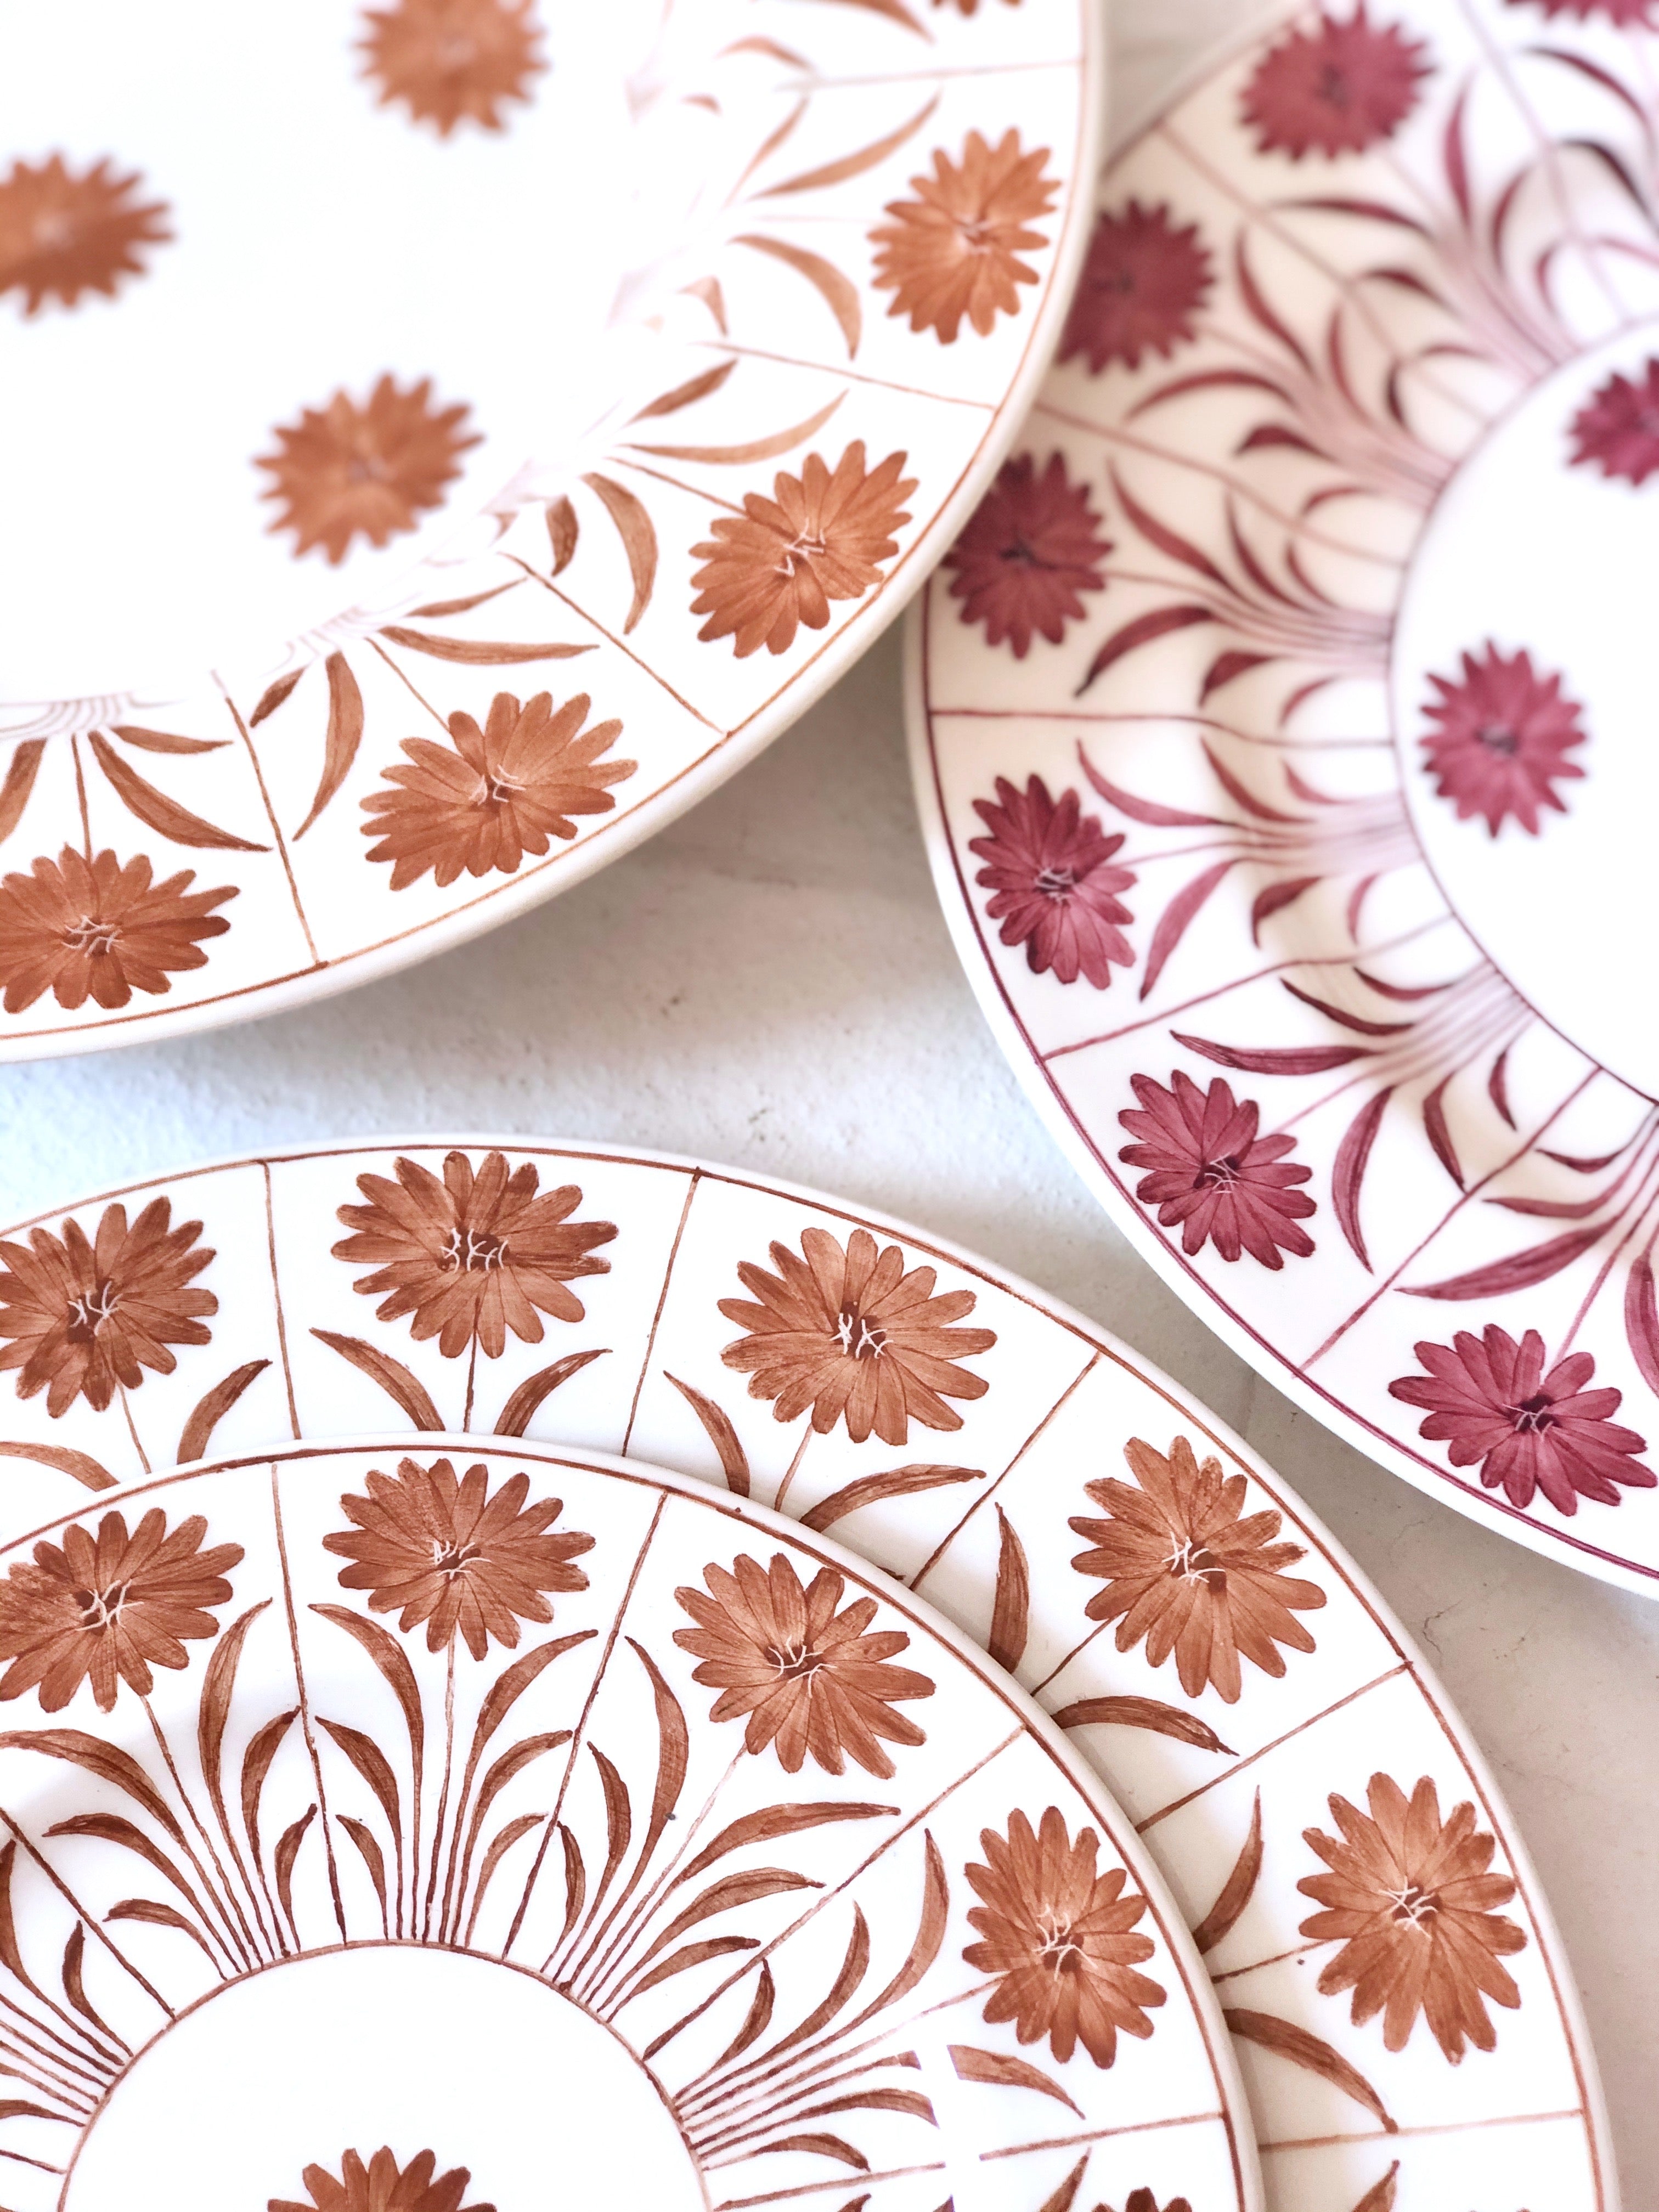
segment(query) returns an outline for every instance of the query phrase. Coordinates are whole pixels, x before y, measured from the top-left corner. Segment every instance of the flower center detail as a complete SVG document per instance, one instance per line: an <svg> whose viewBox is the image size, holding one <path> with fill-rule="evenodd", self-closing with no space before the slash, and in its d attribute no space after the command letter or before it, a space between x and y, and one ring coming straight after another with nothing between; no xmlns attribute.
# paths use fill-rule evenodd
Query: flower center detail
<svg viewBox="0 0 1659 2212"><path fill-rule="evenodd" d="M1083 1955L1080 1948L1073 1942L1070 1922L1060 1921L1045 1915L1039 1925L1038 1960L1043 1967L1055 1975L1079 1971Z"/></svg>
<svg viewBox="0 0 1659 2212"><path fill-rule="evenodd" d="M1490 752L1502 758L1514 758L1520 750L1521 740L1515 730L1502 725L1487 725L1480 728L1476 733L1478 742Z"/></svg>
<svg viewBox="0 0 1659 2212"><path fill-rule="evenodd" d="M1209 1589L1224 1589L1226 1582L1225 1571L1207 1548L1194 1538L1184 1538L1178 1541L1165 1562L1167 1571L1176 1578L1192 1581L1203 1581Z"/></svg>
<svg viewBox="0 0 1659 2212"><path fill-rule="evenodd" d="M440 1267L446 1272L488 1272L502 1268L507 1264L507 1239L489 1232L453 1227L439 1258Z"/></svg>
<svg viewBox="0 0 1659 2212"><path fill-rule="evenodd" d="M470 37L461 33L449 33L440 37L436 43L434 58L438 69L444 73L464 75L477 58L477 43Z"/></svg>
<svg viewBox="0 0 1659 2212"><path fill-rule="evenodd" d="M117 924L93 916L83 916L80 921L67 927L63 933L66 949L95 958L108 957L114 951L120 938Z"/></svg>
<svg viewBox="0 0 1659 2212"><path fill-rule="evenodd" d="M522 792L524 787L499 769L489 772L481 781L481 804L487 806L509 806L514 799Z"/></svg>
<svg viewBox="0 0 1659 2212"><path fill-rule="evenodd" d="M75 241L76 226L71 216L63 210L47 210L37 215L32 226L34 244L38 252L47 253L69 248Z"/></svg>
<svg viewBox="0 0 1659 2212"><path fill-rule="evenodd" d="M1321 70L1316 95L1319 100L1340 112L1346 112L1352 104L1351 88L1345 73L1333 63L1326 63Z"/></svg>
<svg viewBox="0 0 1659 2212"><path fill-rule="evenodd" d="M1509 1416L1516 1434L1541 1434L1558 1425L1553 1410L1553 1401L1542 1394L1536 1394L1527 1400L1508 1408Z"/></svg>
<svg viewBox="0 0 1659 2212"><path fill-rule="evenodd" d="M100 1282L92 1290L74 1297L70 1301L68 1334L71 1342L86 1343L94 1340L99 1326L113 1316L118 1303L118 1293L112 1283Z"/></svg>
<svg viewBox="0 0 1659 2212"><path fill-rule="evenodd" d="M1033 884L1034 891L1055 902L1063 903L1070 898L1078 881L1077 871L1066 866L1045 866L1037 872Z"/></svg>
<svg viewBox="0 0 1659 2212"><path fill-rule="evenodd" d="M1194 1178L1194 1188L1228 1192L1235 1188L1241 1180L1241 1164L1237 1156L1231 1155L1204 1162Z"/></svg>
<svg viewBox="0 0 1659 2212"><path fill-rule="evenodd" d="M1395 1921L1421 1929L1438 1913L1439 1906L1437 1896L1433 1891L1424 1889L1414 1882L1405 1881L1399 1889L1388 1892L1393 1917Z"/></svg>
<svg viewBox="0 0 1659 2212"><path fill-rule="evenodd" d="M814 535L802 534L781 550L775 571L785 579L793 579L804 568L810 571L814 561L826 556L829 549L821 532Z"/></svg>
<svg viewBox="0 0 1659 2212"><path fill-rule="evenodd" d="M776 1668L781 1680L806 1680L825 1663L823 1655L799 1642L791 1644L766 1647L765 1655L769 1662Z"/></svg>
<svg viewBox="0 0 1659 2212"><path fill-rule="evenodd" d="M964 246L970 252L982 255L990 250L994 243L994 225L985 215L980 214L957 217L957 228Z"/></svg>
<svg viewBox="0 0 1659 2212"><path fill-rule="evenodd" d="M452 1540L447 1544L434 1543L434 1571L441 1575L451 1578L465 1575L469 1566L482 1556L481 1547Z"/></svg>
<svg viewBox="0 0 1659 2212"><path fill-rule="evenodd" d="M850 1301L842 1307L836 1325L836 1338L842 1352L857 1359L875 1358L882 1353L887 1342L885 1332L860 1313Z"/></svg>
<svg viewBox="0 0 1659 2212"><path fill-rule="evenodd" d="M104 1592L83 1589L76 1590L73 1596L81 1613L81 1625L83 1629L101 1633L115 1626L128 1595L128 1585L118 1582Z"/></svg>

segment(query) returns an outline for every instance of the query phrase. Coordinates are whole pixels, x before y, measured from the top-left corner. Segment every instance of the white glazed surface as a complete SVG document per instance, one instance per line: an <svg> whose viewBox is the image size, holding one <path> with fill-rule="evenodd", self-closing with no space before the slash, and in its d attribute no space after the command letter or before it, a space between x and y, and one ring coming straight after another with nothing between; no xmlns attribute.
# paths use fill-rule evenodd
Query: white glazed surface
<svg viewBox="0 0 1659 2212"><path fill-rule="evenodd" d="M417 1127L584 1129L806 1181L927 1224L1018 1270L1118 1331L1211 1406L1296 1487L1360 1560L1425 1649L1492 1763L1542 1875L1583 1990L1631 2202L1659 2166L1659 2119L1650 2093L1659 2049L1648 2001L1659 1958L1659 1878L1646 1847L1648 1809L1659 1796L1659 1614L1474 1527L1381 1473L1262 1384L1133 1258L1048 1144L982 1026L939 921L911 809L899 730L896 651L884 647L764 761L695 816L553 908L471 950L340 1002L222 1037L9 1073L0 1206L5 1218L193 1158L342 1133ZM1130 120L1188 69L1198 44L1238 21L1232 6L1124 0L1117 87Z"/></svg>

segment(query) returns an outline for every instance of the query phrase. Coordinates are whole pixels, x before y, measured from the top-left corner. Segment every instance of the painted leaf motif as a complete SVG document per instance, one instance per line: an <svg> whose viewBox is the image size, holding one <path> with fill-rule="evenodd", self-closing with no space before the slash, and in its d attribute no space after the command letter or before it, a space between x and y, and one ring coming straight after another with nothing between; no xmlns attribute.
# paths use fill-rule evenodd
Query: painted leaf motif
<svg viewBox="0 0 1659 2212"><path fill-rule="evenodd" d="M172 1905L155 1900L131 1899L116 1903L105 1915L106 1922L134 1922L168 1928L183 1933L199 1947L218 1972L218 1960L205 1937L191 1920Z"/></svg>
<svg viewBox="0 0 1659 2212"><path fill-rule="evenodd" d="M705 1394L665 1370L665 1376L692 1408L716 1451L728 1489L740 1497L750 1495L750 1469L744 1449L732 1422L722 1408Z"/></svg>
<svg viewBox="0 0 1659 2212"><path fill-rule="evenodd" d="M268 1722L250 1741L243 1758L240 1789L240 1802L243 1822L256 1866L262 1866L259 1806L266 1776L289 1726L298 1716L297 1706Z"/></svg>
<svg viewBox="0 0 1659 2212"><path fill-rule="evenodd" d="M1301 897L1306 891L1318 885L1324 879L1319 875L1307 875L1285 880L1268 885L1258 894L1252 905L1251 916L1252 943L1260 945L1260 933L1263 923Z"/></svg>
<svg viewBox="0 0 1659 2212"><path fill-rule="evenodd" d="M325 741L325 762L310 811L295 834L296 841L306 834L336 795L355 762L365 726L364 706L359 684L343 653L330 653L326 664L330 707Z"/></svg>
<svg viewBox="0 0 1659 2212"><path fill-rule="evenodd" d="M1445 1302L1499 1296L1531 1287L1560 1273L1601 1239L1607 1224L1592 1224L1500 1261L1427 1285L1401 1285L1402 1294Z"/></svg>
<svg viewBox="0 0 1659 2212"><path fill-rule="evenodd" d="M550 544L553 557L551 573L554 578L562 574L574 558L579 541L580 526L574 507L568 497L561 495L550 502L545 512Z"/></svg>
<svg viewBox="0 0 1659 2212"><path fill-rule="evenodd" d="M1261 1873L1263 1850L1261 1791L1255 1791L1250 1827L1243 1848L1212 1908L1193 1931L1194 1946L1204 1955L1218 1945L1235 1926L1249 1903Z"/></svg>
<svg viewBox="0 0 1659 2212"><path fill-rule="evenodd" d="M284 704L307 671L302 667L288 672L272 682L261 696L249 718L249 729L257 727Z"/></svg>
<svg viewBox="0 0 1659 2212"><path fill-rule="evenodd" d="M619 535L628 562L633 586L633 600L623 627L624 636L631 632L651 603L659 559L658 537L646 507L635 494L607 476L590 472L581 479L601 501Z"/></svg>
<svg viewBox="0 0 1659 2212"><path fill-rule="evenodd" d="M738 236L733 243L769 255L793 269L818 291L835 317L847 344L849 359L856 356L861 337L861 308L858 289L838 268L822 256L794 244L756 234Z"/></svg>
<svg viewBox="0 0 1659 2212"><path fill-rule="evenodd" d="M1460 1189L1466 1186L1457 1154L1452 1141L1444 1109L1444 1095L1453 1078L1448 1074L1424 1099L1422 1108L1424 1127L1431 1146L1441 1164Z"/></svg>
<svg viewBox="0 0 1659 2212"><path fill-rule="evenodd" d="M821 1534L836 1522L862 1508L896 1497L915 1494L938 1487L983 1479L985 1471L918 1462L882 1474L860 1478L829 1494L800 1519L800 1526Z"/></svg>
<svg viewBox="0 0 1659 2212"><path fill-rule="evenodd" d="M1164 966L1179 945L1191 922L1237 862L1231 858L1213 865L1193 879L1171 898L1160 917L1149 945L1146 965L1138 997L1144 1001L1155 986Z"/></svg>
<svg viewBox="0 0 1659 2212"><path fill-rule="evenodd" d="M1136 617L1113 632L1097 651L1073 696L1080 698L1097 679L1123 658L1163 638L1194 626L1215 622L1219 618L1206 606L1196 604L1183 605L1152 610Z"/></svg>
<svg viewBox="0 0 1659 2212"><path fill-rule="evenodd" d="M1638 1370L1650 1389L1659 1395L1659 1300L1656 1297L1655 1278L1650 1253L1644 1252L1632 1266L1626 1280L1624 1312L1627 1340Z"/></svg>
<svg viewBox="0 0 1659 2212"><path fill-rule="evenodd" d="M847 181L880 165L921 130L938 106L939 95L936 93L910 119L889 134L852 154L768 188L762 197L770 198L816 190ZM890 12L890 0L857 0L857 5L878 4L879 12ZM890 0L890 7L903 14L897 0Z"/></svg>
<svg viewBox="0 0 1659 2212"><path fill-rule="evenodd" d="M473 665L503 665L568 659L597 648L591 644L500 642L447 638L401 625L386 626L379 635L402 647L447 662Z"/></svg>
<svg viewBox="0 0 1659 2212"><path fill-rule="evenodd" d="M0 1731L0 1749L30 1751L72 1765L131 1797L175 1841L182 1844L185 1838L177 1820L137 1759L123 1749L78 1729L56 1728L40 1731Z"/></svg>
<svg viewBox="0 0 1659 2212"><path fill-rule="evenodd" d="M1088 2154L1086 2151L1059 2185L1044 2202L1038 2212L1071 2212L1081 2186L1088 2165Z"/></svg>
<svg viewBox="0 0 1659 2212"><path fill-rule="evenodd" d="M1149 1729L1205 1750L1232 1756L1237 1755L1202 1719L1154 1698L1132 1695L1088 1698L1064 1706L1051 1716L1056 1726L1066 1730L1092 1725L1128 1726Z"/></svg>
<svg viewBox="0 0 1659 2212"><path fill-rule="evenodd" d="M200 1766L222 1830L226 1828L222 1762L222 1749L240 1658L252 1622L271 1601L265 1599L252 1607L216 1641L206 1670L198 1708L198 1745Z"/></svg>
<svg viewBox="0 0 1659 2212"><path fill-rule="evenodd" d="M786 454L815 434L833 416L846 397L844 391L808 418L781 432L740 445L702 447L647 444L634 445L630 449L659 457L713 465L728 465L762 460Z"/></svg>
<svg viewBox="0 0 1659 2212"><path fill-rule="evenodd" d="M239 1366L205 1394L187 1419L176 1452L176 1463L183 1464L204 1458L214 1429L253 1382L271 1364L269 1358L260 1358Z"/></svg>
<svg viewBox="0 0 1659 2212"><path fill-rule="evenodd" d="M1172 1030L1176 1042L1206 1059L1224 1067L1255 1073L1291 1076L1325 1073L1376 1054L1370 1048L1338 1045L1311 1047L1237 1048Z"/></svg>
<svg viewBox="0 0 1659 2212"><path fill-rule="evenodd" d="M1344 1235L1362 1265L1370 1272L1371 1266L1359 1219L1358 1204L1365 1169L1392 1092L1392 1088L1379 1091L1359 1110L1340 1143L1333 1168L1332 1205Z"/></svg>
<svg viewBox="0 0 1659 2212"><path fill-rule="evenodd" d="M999 1558L993 1613L987 1645L988 1654L995 1664L1010 1673L1016 1673L1024 1653L1029 1634L1030 1576L1026 1554L1019 1536L1000 1504L996 1507L1000 1535Z"/></svg>
<svg viewBox="0 0 1659 2212"><path fill-rule="evenodd" d="M276 1848L273 1861L278 1898L297 1945L298 1931L294 1913L292 1896L293 1876L301 1845L316 1815L317 1808L314 1803L283 1832Z"/></svg>
<svg viewBox="0 0 1659 2212"><path fill-rule="evenodd" d="M1354 2208L1354 2212L1393 2212L1396 2202L1399 2161L1395 2160L1390 2166L1386 2174L1367 2191Z"/></svg>
<svg viewBox="0 0 1659 2212"><path fill-rule="evenodd" d="M1329 2045L1310 2033L1278 2017L1249 2009L1224 2008L1224 2018L1231 2033L1316 2075L1370 2112L1388 2133L1397 2132L1396 2124L1370 2083Z"/></svg>
<svg viewBox="0 0 1659 2212"><path fill-rule="evenodd" d="M85 1942L85 1927L77 1920L66 1942L61 1968L61 1980L66 1998L72 2008L100 2031L112 2043L126 2049L125 2040L112 2031L91 2002L85 1990L82 1964Z"/></svg>
<svg viewBox="0 0 1659 2212"><path fill-rule="evenodd" d="M605 1356L608 1347L594 1347L568 1355L526 1379L512 1392L497 1419L495 1433L502 1437L521 1437L545 1399L563 1383L597 1358Z"/></svg>
<svg viewBox="0 0 1659 2212"><path fill-rule="evenodd" d="M39 738L21 743L14 748L8 764L3 784L0 786L0 842L9 836L21 820L35 783L46 741Z"/></svg>
<svg viewBox="0 0 1659 2212"><path fill-rule="evenodd" d="M444 1425L430 1397L416 1376L399 1361L363 1340L314 1328L311 1333L374 1382L392 1399L416 1429L436 1431Z"/></svg>
<svg viewBox="0 0 1659 2212"><path fill-rule="evenodd" d="M21 1441L0 1442L0 1457L19 1458L45 1465L67 1475L93 1492L117 1486L117 1478L88 1455L69 1448L39 1444Z"/></svg>
<svg viewBox="0 0 1659 2212"><path fill-rule="evenodd" d="M127 810L147 826L171 842L188 848L258 853L270 851L269 846L235 836L200 817L152 786L118 754L108 740L94 732L87 740L101 769Z"/></svg>
<svg viewBox="0 0 1659 2212"><path fill-rule="evenodd" d="M683 410L720 390L734 372L738 365L735 356L678 385L643 406L631 419L635 422L664 416Z"/></svg>
<svg viewBox="0 0 1659 2212"><path fill-rule="evenodd" d="M756 1842L773 1842L782 1837L828 1824L884 1816L896 1816L897 1808L883 1804L832 1801L767 1807L738 1818L719 1833L676 1878L676 1884L694 1879L724 1856Z"/></svg>
<svg viewBox="0 0 1659 2212"><path fill-rule="evenodd" d="M139 750L161 755L196 755L224 749L230 740L222 739L213 740L197 738L131 725L112 725L112 734L121 741Z"/></svg>
<svg viewBox="0 0 1659 2212"><path fill-rule="evenodd" d="M986 2085L1029 2089L1060 2102L1082 2118L1082 2110L1059 2083L1035 2065L1008 2053L989 2051L972 2046L951 2045L948 2051L956 2073L960 2079Z"/></svg>

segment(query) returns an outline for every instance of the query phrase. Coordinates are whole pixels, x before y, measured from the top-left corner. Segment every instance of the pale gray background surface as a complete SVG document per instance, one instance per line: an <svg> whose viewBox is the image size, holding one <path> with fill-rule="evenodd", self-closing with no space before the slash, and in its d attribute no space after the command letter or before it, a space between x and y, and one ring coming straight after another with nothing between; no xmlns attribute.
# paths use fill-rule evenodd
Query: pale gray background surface
<svg viewBox="0 0 1659 2212"><path fill-rule="evenodd" d="M1044 1134L981 1022L939 917L910 799L900 716L897 637L890 635L792 734L677 826L570 895L471 947L315 1009L185 1042L0 1072L0 1220L200 1158L331 1137L465 1130L599 1139L662 1148L801 1182L905 1216L1013 1267L1127 1338L1239 1431L1322 1514L1425 1645L1494 1766L1540 1870L1573 1960L1604 2075L1629 2212L1659 2207L1659 1607L1539 1559L1428 1500L1334 1440L1226 1352L1127 1248ZM1121 0L1114 111L1127 125L1256 11L1234 0Z"/></svg>

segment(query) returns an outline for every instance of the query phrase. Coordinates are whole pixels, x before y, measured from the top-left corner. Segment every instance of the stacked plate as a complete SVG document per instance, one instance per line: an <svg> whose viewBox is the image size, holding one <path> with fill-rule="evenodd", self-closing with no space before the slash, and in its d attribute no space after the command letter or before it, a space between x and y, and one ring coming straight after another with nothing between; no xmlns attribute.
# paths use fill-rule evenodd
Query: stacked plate
<svg viewBox="0 0 1659 2212"><path fill-rule="evenodd" d="M1638 925L1635 711L1642 485L1659 470L1659 173L1645 10L1610 0L1471 0L1457 15L1291 11L1121 156L1094 207L1102 31L1091 0L690 0L544 25L530 0L302 0L268 44L208 0L176 0L170 32L93 0L9 23L0 91L0 295L14 418L76 432L8 446L0 568L0 1054L15 1059L167 1035L312 999L456 943L590 873L731 775L842 672L917 589L909 683L918 784L947 913L1000 1036L1107 1205L1235 1343L1411 1477L1628 1582L1659 1572L1645 1437L1613 1417L1659 1387L1646 1030L1530 888L1534 851ZM489 1138L271 1152L102 1194L1 1233L0 2149L10 2212L514 2212L534 2204L847 2212L1615 2212L1596 2072L1547 1905L1482 1759L1382 1601L1273 1474L1127 1347L988 1264L810 1193L656 1154ZM1593 542L1606 588L1566 594L1527 548Z"/></svg>

